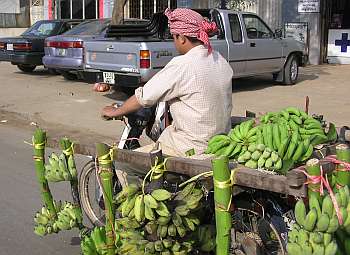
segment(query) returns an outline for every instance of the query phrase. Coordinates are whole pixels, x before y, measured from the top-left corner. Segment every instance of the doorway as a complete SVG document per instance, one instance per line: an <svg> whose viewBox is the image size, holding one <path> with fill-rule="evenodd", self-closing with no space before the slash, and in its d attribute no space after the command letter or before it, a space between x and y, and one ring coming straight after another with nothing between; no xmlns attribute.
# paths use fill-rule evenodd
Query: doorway
<svg viewBox="0 0 350 255"><path fill-rule="evenodd" d="M350 30L350 0L324 0L321 7L322 9L322 15L323 19L321 21L321 30L323 34L322 39L321 46L321 59L323 63L327 63L327 53L329 33L329 29L336 29L343 30L347 29Z"/></svg>

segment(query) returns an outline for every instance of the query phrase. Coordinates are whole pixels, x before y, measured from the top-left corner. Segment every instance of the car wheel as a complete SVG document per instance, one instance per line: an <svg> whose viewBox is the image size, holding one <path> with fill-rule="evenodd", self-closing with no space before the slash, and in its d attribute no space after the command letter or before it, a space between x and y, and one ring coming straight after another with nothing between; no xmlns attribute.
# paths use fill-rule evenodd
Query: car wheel
<svg viewBox="0 0 350 255"><path fill-rule="evenodd" d="M36 67L35 65L30 65L20 64L16 66L18 67L18 69L24 72L29 73L33 72Z"/></svg>
<svg viewBox="0 0 350 255"><path fill-rule="evenodd" d="M60 73L61 72L57 72L59 71L53 68L48 68L48 72L53 75L59 75Z"/></svg>
<svg viewBox="0 0 350 255"><path fill-rule="evenodd" d="M62 71L62 76L67 80L75 80L77 79L77 75L69 72L67 71Z"/></svg>
<svg viewBox="0 0 350 255"><path fill-rule="evenodd" d="M297 81L299 73L299 66L297 57L293 53L288 59L286 63L283 72L284 70L284 77L283 84L288 85L294 85Z"/></svg>

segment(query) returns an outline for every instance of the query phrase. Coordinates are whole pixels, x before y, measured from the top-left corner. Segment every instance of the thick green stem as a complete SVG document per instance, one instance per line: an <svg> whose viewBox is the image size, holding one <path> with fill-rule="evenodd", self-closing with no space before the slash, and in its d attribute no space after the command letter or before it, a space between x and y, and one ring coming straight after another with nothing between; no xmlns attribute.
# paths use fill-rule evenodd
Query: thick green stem
<svg viewBox="0 0 350 255"><path fill-rule="evenodd" d="M231 215L228 210L230 206L232 193L231 186L229 185L230 181L230 171L228 167L228 157L223 157L212 160L213 173L214 183L214 194L215 206L216 228L216 255L227 255L229 254L231 226Z"/></svg>
<svg viewBox="0 0 350 255"><path fill-rule="evenodd" d="M45 177L45 150L46 136L46 132L45 132L39 128L37 128L33 136L33 142L34 154L33 158L34 160L37 178L40 188L42 198L43 202L50 212L50 213L56 220L57 216L56 210L55 208L52 195L47 181Z"/></svg>
<svg viewBox="0 0 350 255"><path fill-rule="evenodd" d="M102 144L96 144L97 154L99 163L100 171L100 178L103 191L104 199L105 211L106 219L106 223L105 230L106 228L106 233L107 255L114 255L115 251L114 240L114 213L113 200L112 202L113 196L113 186L112 179L113 175L112 168L112 159L110 153L109 155L110 149L108 145Z"/></svg>
<svg viewBox="0 0 350 255"><path fill-rule="evenodd" d="M78 184L78 180L77 175L72 175L72 180L70 181L71 191L74 207L77 215L80 215L78 225L79 229L81 229L84 227L82 223L82 211L80 203L79 193ZM70 155L73 157L74 167L76 171L76 168L74 158L74 152L72 146L72 142L67 138L63 138L59 140L60 148L61 148L65 156L66 164L70 170L70 168L68 163L68 159Z"/></svg>
<svg viewBox="0 0 350 255"><path fill-rule="evenodd" d="M345 167L341 164L338 164L335 169L336 181L339 186L343 186L348 185L350 188L350 171L345 171ZM350 163L350 150L348 146L344 144L341 144L336 146L336 156L338 160L348 163Z"/></svg>
<svg viewBox="0 0 350 255"><path fill-rule="evenodd" d="M307 161L306 166L306 170L310 176L319 176L321 175L321 171L319 161L318 159L311 159ZM308 184L308 197L314 196L318 199L321 204L322 202L322 201L320 193L320 185L319 183L317 184Z"/></svg>

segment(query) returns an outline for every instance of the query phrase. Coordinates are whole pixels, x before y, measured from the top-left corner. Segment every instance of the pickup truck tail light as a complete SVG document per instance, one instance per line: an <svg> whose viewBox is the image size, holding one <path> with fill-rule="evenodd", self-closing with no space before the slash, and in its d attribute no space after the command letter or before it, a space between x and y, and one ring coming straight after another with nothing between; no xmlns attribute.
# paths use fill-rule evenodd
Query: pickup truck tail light
<svg viewBox="0 0 350 255"><path fill-rule="evenodd" d="M60 42L54 41L46 41L45 43L45 47L62 48L83 48L83 42L81 41L73 41L75 42L65 41Z"/></svg>
<svg viewBox="0 0 350 255"><path fill-rule="evenodd" d="M13 48L14 50L23 51L28 51L32 50L32 46L31 43L15 43L14 45L13 43Z"/></svg>
<svg viewBox="0 0 350 255"><path fill-rule="evenodd" d="M146 69L150 68L150 51L148 50L141 50L140 53L140 68L142 69Z"/></svg>
<svg viewBox="0 0 350 255"><path fill-rule="evenodd" d="M5 43L0 43L0 49L5 49Z"/></svg>

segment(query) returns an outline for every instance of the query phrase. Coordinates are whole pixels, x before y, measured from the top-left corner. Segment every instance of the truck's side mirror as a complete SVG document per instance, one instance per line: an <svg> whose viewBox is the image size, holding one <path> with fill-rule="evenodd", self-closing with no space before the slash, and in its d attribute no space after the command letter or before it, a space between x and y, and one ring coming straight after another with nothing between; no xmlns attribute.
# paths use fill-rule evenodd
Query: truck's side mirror
<svg viewBox="0 0 350 255"><path fill-rule="evenodd" d="M275 38L282 38L283 37L283 33L281 29L276 29L274 34Z"/></svg>

